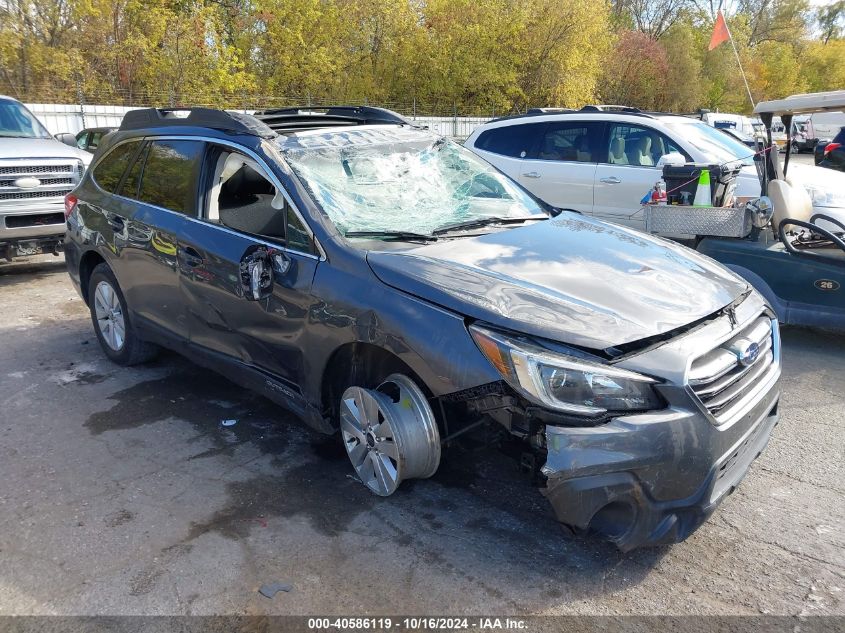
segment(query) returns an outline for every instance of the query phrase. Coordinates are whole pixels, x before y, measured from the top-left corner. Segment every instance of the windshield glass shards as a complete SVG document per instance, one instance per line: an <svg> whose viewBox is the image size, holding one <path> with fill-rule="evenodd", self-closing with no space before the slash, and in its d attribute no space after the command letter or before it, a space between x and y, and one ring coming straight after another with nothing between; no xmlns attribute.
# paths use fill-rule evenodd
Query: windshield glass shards
<svg viewBox="0 0 845 633"><path fill-rule="evenodd" d="M344 233L403 232L429 235L440 227L490 218L523 218L527 216L546 217L543 207L510 180L460 145L428 133L404 128L369 128L286 138L283 151L290 165L334 224Z"/></svg>

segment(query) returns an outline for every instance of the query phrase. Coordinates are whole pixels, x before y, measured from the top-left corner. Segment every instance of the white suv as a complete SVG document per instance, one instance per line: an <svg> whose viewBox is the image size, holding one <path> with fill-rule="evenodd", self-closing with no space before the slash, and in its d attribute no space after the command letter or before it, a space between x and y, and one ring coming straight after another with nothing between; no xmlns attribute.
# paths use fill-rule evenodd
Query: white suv
<svg viewBox="0 0 845 633"><path fill-rule="evenodd" d="M723 132L696 119L678 115L644 113L632 108L606 109L602 106L586 106L580 110L534 110L526 114L494 120L477 128L466 141L465 145L520 183L532 193L553 206L576 210L635 228L645 229L639 202L662 176L661 169L656 166L661 156L673 152L681 153L688 162L719 164L738 162L743 163L735 193L739 196L760 196L760 184L751 149ZM790 175L807 187L817 211L845 218L845 175L810 166L793 164L789 166Z"/></svg>

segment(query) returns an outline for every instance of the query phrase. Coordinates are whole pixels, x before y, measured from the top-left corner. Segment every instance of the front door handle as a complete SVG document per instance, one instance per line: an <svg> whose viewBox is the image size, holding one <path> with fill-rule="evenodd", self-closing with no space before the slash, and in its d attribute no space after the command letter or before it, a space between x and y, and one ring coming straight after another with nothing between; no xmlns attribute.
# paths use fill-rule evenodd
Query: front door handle
<svg viewBox="0 0 845 633"><path fill-rule="evenodd" d="M531 178L539 178L541 177L540 173L539 173L535 171L531 171L533 172L529 172L522 174L524 177Z"/></svg>
<svg viewBox="0 0 845 633"><path fill-rule="evenodd" d="M178 250L179 257L189 268L196 268L203 265L204 261L200 253L190 246L184 247L180 246Z"/></svg>
<svg viewBox="0 0 845 633"><path fill-rule="evenodd" d="M114 231L118 232L122 232L125 227L125 221L123 217L115 215L110 215L108 218L108 224Z"/></svg>
<svg viewBox="0 0 845 633"><path fill-rule="evenodd" d="M618 184L622 182L620 178L613 176L609 177L602 178L599 180L603 183L610 184Z"/></svg>

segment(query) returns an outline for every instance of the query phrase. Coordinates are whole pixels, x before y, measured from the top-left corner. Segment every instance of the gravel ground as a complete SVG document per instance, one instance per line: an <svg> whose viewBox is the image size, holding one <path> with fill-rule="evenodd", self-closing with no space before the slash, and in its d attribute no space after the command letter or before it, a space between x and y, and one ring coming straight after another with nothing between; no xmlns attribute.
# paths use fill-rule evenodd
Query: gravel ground
<svg viewBox="0 0 845 633"><path fill-rule="evenodd" d="M376 498L359 485L338 446L307 430L289 414L174 355L165 353L151 365L127 369L110 364L99 351L85 306L70 285L60 259L38 258L0 267L0 407L0 614L445 614L465 613L564 614L845 614L845 479L842 466L845 441L845 338L808 331L785 329L782 419L769 446L734 495L686 543L623 555L598 539L566 537L555 523L543 498L521 480L508 460L488 451L450 454L434 479L407 483L390 499ZM290 582L294 589L269 600L256 592L263 583ZM223 428L220 421L237 418L235 427Z"/></svg>

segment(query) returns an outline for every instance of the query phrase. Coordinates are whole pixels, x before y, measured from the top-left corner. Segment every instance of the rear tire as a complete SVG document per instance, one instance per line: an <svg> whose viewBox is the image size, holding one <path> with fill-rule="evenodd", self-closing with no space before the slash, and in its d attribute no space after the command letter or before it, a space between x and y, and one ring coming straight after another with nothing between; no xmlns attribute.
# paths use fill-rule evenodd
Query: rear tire
<svg viewBox="0 0 845 633"><path fill-rule="evenodd" d="M159 350L158 346L140 339L133 327L125 299L113 273L107 264L101 263L94 268L88 283L88 300L93 326L102 350L111 361L119 365L128 366L139 364L150 360L155 357Z"/></svg>

